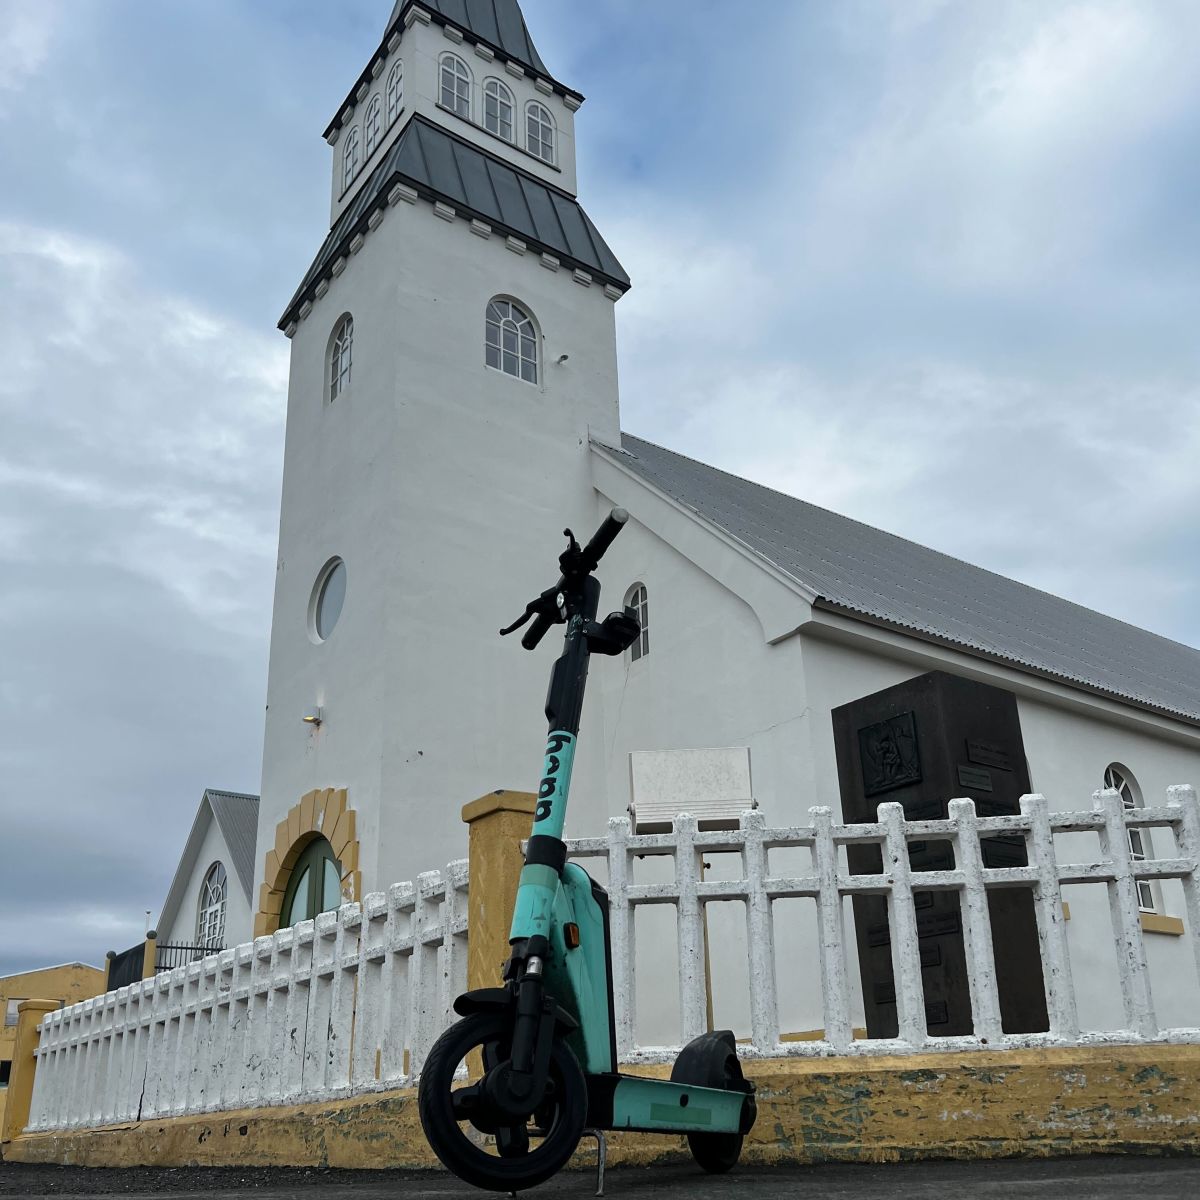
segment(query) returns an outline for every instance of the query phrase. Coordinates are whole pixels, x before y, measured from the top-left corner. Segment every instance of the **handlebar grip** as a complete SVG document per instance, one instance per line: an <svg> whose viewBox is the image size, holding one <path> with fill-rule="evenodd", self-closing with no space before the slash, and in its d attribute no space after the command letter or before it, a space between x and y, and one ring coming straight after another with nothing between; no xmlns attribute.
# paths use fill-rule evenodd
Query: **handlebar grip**
<svg viewBox="0 0 1200 1200"><path fill-rule="evenodd" d="M548 631L552 628L555 623L552 617L539 613L535 617L532 623L522 637L522 646L527 650L534 650Z"/></svg>
<svg viewBox="0 0 1200 1200"><path fill-rule="evenodd" d="M627 522L629 514L624 508L615 507L588 544L583 553L583 558L589 570L594 570L605 553Z"/></svg>

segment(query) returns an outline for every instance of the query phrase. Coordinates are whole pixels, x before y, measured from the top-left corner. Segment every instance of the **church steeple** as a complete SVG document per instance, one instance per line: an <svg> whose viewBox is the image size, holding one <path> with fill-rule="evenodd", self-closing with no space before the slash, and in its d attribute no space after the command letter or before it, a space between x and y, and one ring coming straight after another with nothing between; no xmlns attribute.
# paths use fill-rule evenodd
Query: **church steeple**
<svg viewBox="0 0 1200 1200"><path fill-rule="evenodd" d="M545 702L542 668L495 635L504 614L521 603L563 528L596 524L591 441L615 446L620 438L614 305L630 281L575 197L574 115L583 98L546 74L514 0L404 0L327 133L334 157L333 224L279 324L291 340L291 368L260 815L260 845L271 847L311 796L332 788L345 804L337 829L355 841L341 861L344 899L353 899L461 855L463 799L527 781L529 716ZM274 929L294 857L286 845L265 866L259 931Z"/></svg>
<svg viewBox="0 0 1200 1200"><path fill-rule="evenodd" d="M414 117L421 117L573 197L576 192L574 116L585 98L550 75L530 35L517 0L397 0L381 42L324 133L333 150L331 225L347 210L368 177Z"/></svg>

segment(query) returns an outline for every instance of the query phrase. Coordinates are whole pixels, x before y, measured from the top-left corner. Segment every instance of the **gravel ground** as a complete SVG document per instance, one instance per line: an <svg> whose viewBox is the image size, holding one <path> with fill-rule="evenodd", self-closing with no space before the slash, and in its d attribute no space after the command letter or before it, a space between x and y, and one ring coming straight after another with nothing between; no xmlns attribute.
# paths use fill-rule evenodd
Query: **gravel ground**
<svg viewBox="0 0 1200 1200"><path fill-rule="evenodd" d="M1200 1159L1100 1157L1069 1160L929 1163L741 1170L722 1178L707 1177L688 1167L610 1170L605 1188L609 1200L664 1200L667 1195L684 1195L689 1200L919 1200L1159 1200L1196 1200L1200 1195ZM311 1193L325 1200L450 1200L484 1196L442 1173L253 1169L93 1170L78 1168L36 1167L0 1163L0 1195L15 1197L54 1196L95 1197L116 1195L197 1200L204 1198L286 1200ZM585 1200L593 1194L594 1175L577 1172L564 1174L536 1191L537 1197Z"/></svg>

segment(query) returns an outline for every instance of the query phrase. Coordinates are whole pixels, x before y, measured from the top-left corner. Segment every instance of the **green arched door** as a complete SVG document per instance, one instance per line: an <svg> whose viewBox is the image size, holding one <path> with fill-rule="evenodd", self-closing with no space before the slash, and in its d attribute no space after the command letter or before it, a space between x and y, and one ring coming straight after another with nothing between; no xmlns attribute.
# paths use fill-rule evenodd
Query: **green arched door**
<svg viewBox="0 0 1200 1200"><path fill-rule="evenodd" d="M316 917L320 913L336 909L342 903L341 888L341 867L329 842L324 837L316 837L303 851L291 872L281 912L280 927L285 928Z"/></svg>

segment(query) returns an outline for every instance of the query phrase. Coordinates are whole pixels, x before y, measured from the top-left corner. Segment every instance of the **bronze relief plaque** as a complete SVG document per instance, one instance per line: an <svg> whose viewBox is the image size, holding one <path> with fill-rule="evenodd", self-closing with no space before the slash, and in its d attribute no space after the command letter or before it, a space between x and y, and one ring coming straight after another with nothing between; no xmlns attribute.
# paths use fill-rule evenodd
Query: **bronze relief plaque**
<svg viewBox="0 0 1200 1200"><path fill-rule="evenodd" d="M858 737L865 795L869 797L920 782L922 778L914 713L906 712L858 730Z"/></svg>

